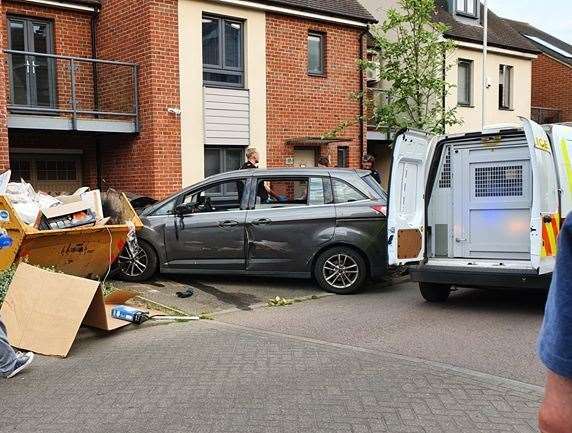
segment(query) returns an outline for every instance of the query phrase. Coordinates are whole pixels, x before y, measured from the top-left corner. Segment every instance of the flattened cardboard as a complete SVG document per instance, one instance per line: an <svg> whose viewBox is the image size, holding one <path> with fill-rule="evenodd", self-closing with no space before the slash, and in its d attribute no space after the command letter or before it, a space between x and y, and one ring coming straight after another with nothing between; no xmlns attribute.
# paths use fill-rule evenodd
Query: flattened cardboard
<svg viewBox="0 0 572 433"><path fill-rule="evenodd" d="M0 317L6 326L9 340L14 347L46 355L66 357L82 324L107 331L115 330L129 325L129 322L121 321L111 317L111 310L114 306L122 304L137 295L133 292L123 291L116 292L105 298L99 282L78 277L48 271L20 262L0 311Z"/></svg>
<svg viewBox="0 0 572 433"><path fill-rule="evenodd" d="M47 219L51 219L57 217L73 214L91 209L89 203L81 201L75 201L67 204L63 204L59 206L55 206L50 208L44 209L42 211L44 215Z"/></svg>
<svg viewBox="0 0 572 433"><path fill-rule="evenodd" d="M84 317L99 287L99 282L43 270L24 263L20 263L10 286L4 302L0 311L0 316L6 327L10 344L18 348L46 355L67 356Z"/></svg>
<svg viewBox="0 0 572 433"><path fill-rule="evenodd" d="M137 293L126 291L121 291L115 292L105 297L100 287L95 294L83 321L84 325L107 331L112 331L129 325L129 322L116 319L111 316L111 311L115 306L123 304L137 295Z"/></svg>

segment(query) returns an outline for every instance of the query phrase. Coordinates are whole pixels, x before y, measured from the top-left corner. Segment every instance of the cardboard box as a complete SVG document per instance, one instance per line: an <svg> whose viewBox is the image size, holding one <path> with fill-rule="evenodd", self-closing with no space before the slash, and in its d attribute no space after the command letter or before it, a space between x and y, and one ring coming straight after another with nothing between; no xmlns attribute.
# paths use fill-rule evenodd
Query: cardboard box
<svg viewBox="0 0 572 433"><path fill-rule="evenodd" d="M115 306L123 304L137 294L126 291L115 292L105 298L99 282L82 278L44 270L24 263L20 263L14 276L0 312L0 317L5 325L10 344L20 349L42 354L66 357L70 350L82 323L106 331L110 331L128 326L128 322L111 318L111 311Z"/></svg>

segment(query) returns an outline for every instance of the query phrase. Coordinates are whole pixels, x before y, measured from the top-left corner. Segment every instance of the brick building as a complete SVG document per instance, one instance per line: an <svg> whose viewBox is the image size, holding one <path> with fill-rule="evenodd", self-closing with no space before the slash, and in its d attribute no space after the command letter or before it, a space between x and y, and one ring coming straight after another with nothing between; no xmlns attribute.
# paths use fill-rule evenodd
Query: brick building
<svg viewBox="0 0 572 433"><path fill-rule="evenodd" d="M14 179L24 178L43 190L52 192L69 191L82 184L122 189L161 198L212 173L234 169L243 161L246 146L259 148L264 166L315 165L318 154L329 156L333 165L357 166L363 149L364 127L357 119L333 141L319 138L342 122L359 118L362 106L350 96L363 88L363 76L355 62L363 55L364 36L373 18L354 0L310 0L302 6L295 0L256 1L164 0L2 0L0 6L3 16L0 31L4 60L0 72L4 90L0 91L0 169L12 168Z"/></svg>
<svg viewBox="0 0 572 433"><path fill-rule="evenodd" d="M511 26L529 40L540 52L537 59L533 61L532 76L532 115L535 121L541 123L572 122L572 45L569 44L526 23L510 20Z"/></svg>

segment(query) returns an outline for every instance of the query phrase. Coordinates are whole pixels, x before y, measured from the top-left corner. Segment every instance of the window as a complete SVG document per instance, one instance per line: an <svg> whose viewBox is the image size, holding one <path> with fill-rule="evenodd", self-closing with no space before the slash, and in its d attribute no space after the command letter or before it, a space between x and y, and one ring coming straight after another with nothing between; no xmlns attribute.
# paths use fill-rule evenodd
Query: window
<svg viewBox="0 0 572 433"><path fill-rule="evenodd" d="M510 166L504 166L484 167L476 168L475 173L475 197L521 197L524 195L523 182L523 165L512 165Z"/></svg>
<svg viewBox="0 0 572 433"><path fill-rule="evenodd" d="M459 59L458 64L458 104L462 106L472 106L473 72L473 61L469 60Z"/></svg>
<svg viewBox="0 0 572 433"><path fill-rule="evenodd" d="M477 0L456 0L456 10L458 14L465 15L472 17L477 17L478 12L477 5Z"/></svg>
<svg viewBox="0 0 572 433"><path fill-rule="evenodd" d="M244 87L244 64L243 33L244 23L240 21L208 16L204 16L202 20L203 44L203 79L206 84L213 84L234 87Z"/></svg>
<svg viewBox="0 0 572 433"><path fill-rule="evenodd" d="M36 160L37 174L37 179L41 181L72 180L77 180L78 176L77 174L76 161L72 160Z"/></svg>
<svg viewBox="0 0 572 433"><path fill-rule="evenodd" d="M445 151L443 164L441 170L441 175L439 179L439 183L438 184L440 189L446 189L451 188L452 183L451 160L451 148L449 145Z"/></svg>
<svg viewBox="0 0 572 433"><path fill-rule="evenodd" d="M316 75L321 76L325 75L325 34L314 32L310 32L308 35L308 73L311 75Z"/></svg>
<svg viewBox="0 0 572 433"><path fill-rule="evenodd" d="M187 194L182 200L181 204L192 204L195 209L193 213L199 213L218 212L240 210L242 199L242 193L245 187L245 179L234 180L212 184L201 189ZM221 191L225 191L227 194L221 194Z"/></svg>
<svg viewBox="0 0 572 433"><path fill-rule="evenodd" d="M213 175L226 172L240 169L240 168L244 161L244 149L241 147L217 147L209 146L205 148L205 166L204 171L205 177L209 177ZM231 191L222 189L219 193L225 195L229 193L236 192L236 190Z"/></svg>
<svg viewBox="0 0 572 433"><path fill-rule="evenodd" d="M499 72L499 109L509 110L512 109L512 90L513 70L513 66L504 65L500 65Z"/></svg>
<svg viewBox="0 0 572 433"><path fill-rule="evenodd" d="M334 196L336 203L345 203L354 202L367 199L365 195L344 181L334 178L332 180Z"/></svg>
<svg viewBox="0 0 572 433"><path fill-rule="evenodd" d="M266 209L296 207L312 205L322 205L329 202L325 183L322 178L316 177L315 178L275 179L260 179L258 182L256 204L256 209Z"/></svg>
<svg viewBox="0 0 572 433"><path fill-rule="evenodd" d="M341 147L338 147L337 152L337 167L344 168L350 167L349 166L349 147L345 146Z"/></svg>

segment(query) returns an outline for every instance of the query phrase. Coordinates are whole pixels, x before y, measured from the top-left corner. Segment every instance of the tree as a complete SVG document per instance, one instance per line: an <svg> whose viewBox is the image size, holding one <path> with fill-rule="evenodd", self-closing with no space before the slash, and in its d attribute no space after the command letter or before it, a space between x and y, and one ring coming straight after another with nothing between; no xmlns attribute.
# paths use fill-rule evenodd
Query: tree
<svg viewBox="0 0 572 433"><path fill-rule="evenodd" d="M361 61L361 67L376 70L381 81L387 83L390 88L387 102L374 107L374 121L379 128L414 128L434 133L443 133L446 127L460 123L456 115L456 108L447 108L444 101L453 86L445 80L446 72L452 67L448 57L454 49L454 43L442 37L447 28L444 24L435 21L435 0L399 0L399 9L389 10L385 21L380 25L373 28L372 33L374 42L373 48L381 62Z"/></svg>

